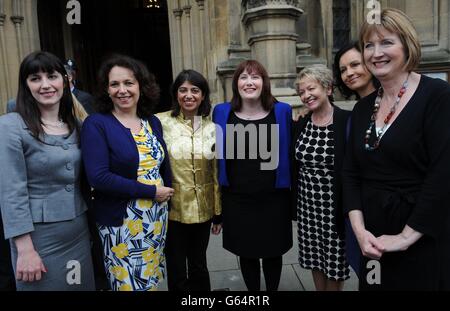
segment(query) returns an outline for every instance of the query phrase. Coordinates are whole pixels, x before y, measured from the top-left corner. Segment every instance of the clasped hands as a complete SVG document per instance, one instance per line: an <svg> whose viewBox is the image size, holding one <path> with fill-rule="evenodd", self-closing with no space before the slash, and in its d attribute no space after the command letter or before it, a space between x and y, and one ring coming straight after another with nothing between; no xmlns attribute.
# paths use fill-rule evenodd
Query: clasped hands
<svg viewBox="0 0 450 311"><path fill-rule="evenodd" d="M403 232L396 235L383 235L376 238L370 231L365 230L357 236L358 242L362 252L364 256L372 259L379 260L385 252L390 252L405 251L412 244L410 240L405 236Z"/></svg>

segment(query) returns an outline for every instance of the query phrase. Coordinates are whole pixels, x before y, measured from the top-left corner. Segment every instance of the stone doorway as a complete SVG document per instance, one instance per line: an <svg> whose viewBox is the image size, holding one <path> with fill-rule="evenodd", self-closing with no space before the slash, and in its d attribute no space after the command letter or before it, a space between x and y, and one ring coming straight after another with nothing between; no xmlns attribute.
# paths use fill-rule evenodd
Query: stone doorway
<svg viewBox="0 0 450 311"><path fill-rule="evenodd" d="M65 18L67 13L66 0L39 0L38 7L39 30L41 41L41 49L51 51L63 59L68 55L72 55L78 67L81 88L93 93L96 88L96 74L102 59L113 53L120 53L132 56L144 62L155 76L161 88L161 96L160 103L155 112L169 109L171 105L170 88L173 79L170 46L170 38L167 5L167 0L150 1L146 0L79 0L81 7L81 25L66 25ZM52 12L61 12L62 19L50 18Z"/></svg>

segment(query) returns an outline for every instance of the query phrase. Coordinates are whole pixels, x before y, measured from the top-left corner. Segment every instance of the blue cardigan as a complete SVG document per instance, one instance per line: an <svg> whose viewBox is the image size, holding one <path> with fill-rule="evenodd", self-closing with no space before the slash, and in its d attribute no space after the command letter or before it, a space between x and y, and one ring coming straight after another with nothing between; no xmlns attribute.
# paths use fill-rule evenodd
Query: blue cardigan
<svg viewBox="0 0 450 311"><path fill-rule="evenodd" d="M290 188L290 149L291 135L292 109L290 105L282 102L277 102L274 106L276 122L279 126L279 163L276 172L276 181L275 188ZM221 127L223 133L222 137L217 137L216 144L217 144L216 149L219 155L225 155L226 137L226 126L231 110L231 104L227 102L215 106L213 113L213 120L217 125ZM229 183L226 171L226 160L224 156L220 156L218 161L219 177L219 184L222 186L229 186Z"/></svg>
<svg viewBox="0 0 450 311"><path fill-rule="evenodd" d="M94 190L93 209L97 224L111 226L121 226L126 212L127 203L132 199L146 198L153 199L156 193L156 186L143 184L137 181L137 172L139 164L139 156L136 144L130 130L122 125L111 113L105 114L96 113L91 115L84 121L81 133L81 146L84 165L89 184ZM163 138L162 127L158 118L151 116L148 120L154 133L164 150L165 157L160 168L160 173L166 186L171 187L171 175L167 149Z"/></svg>

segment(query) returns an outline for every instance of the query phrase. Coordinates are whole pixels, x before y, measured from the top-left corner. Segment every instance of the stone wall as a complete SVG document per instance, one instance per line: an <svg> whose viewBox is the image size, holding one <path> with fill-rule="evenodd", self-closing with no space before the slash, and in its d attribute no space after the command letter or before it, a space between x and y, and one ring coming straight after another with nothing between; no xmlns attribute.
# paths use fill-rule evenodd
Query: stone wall
<svg viewBox="0 0 450 311"><path fill-rule="evenodd" d="M7 99L16 97L19 65L23 57L32 51L39 49L39 35L37 23L37 0L0 0L0 114L5 112Z"/></svg>

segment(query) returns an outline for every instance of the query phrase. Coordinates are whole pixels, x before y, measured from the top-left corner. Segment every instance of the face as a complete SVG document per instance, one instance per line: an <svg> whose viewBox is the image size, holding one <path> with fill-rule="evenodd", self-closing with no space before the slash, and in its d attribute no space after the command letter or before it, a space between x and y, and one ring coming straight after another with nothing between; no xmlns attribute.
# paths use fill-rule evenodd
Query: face
<svg viewBox="0 0 450 311"><path fill-rule="evenodd" d="M243 100L259 100L261 96L263 81L262 76L256 73L249 73L245 69L240 75L238 79L238 83L237 83L239 94Z"/></svg>
<svg viewBox="0 0 450 311"><path fill-rule="evenodd" d="M32 95L39 104L47 106L59 104L60 101L63 95L64 87L64 81L63 77L59 72L55 71L51 73L43 72L41 71L36 73L29 75L26 80L27 85Z"/></svg>
<svg viewBox="0 0 450 311"><path fill-rule="evenodd" d="M135 77L134 73L130 69L122 67L116 66L109 71L108 93L114 105L114 108L120 110L127 110L136 109L140 94L139 84Z"/></svg>
<svg viewBox="0 0 450 311"><path fill-rule="evenodd" d="M177 99L181 109L184 115L189 116L196 116L200 105L204 98L202 90L198 87L193 85L190 82L186 81L178 88L177 95Z"/></svg>
<svg viewBox="0 0 450 311"><path fill-rule="evenodd" d="M368 40L364 42L364 60L369 71L376 77L380 79L394 75L404 71L403 67L404 67L406 60L404 48L398 35L390 32L382 28L379 33L374 32L369 36Z"/></svg>
<svg viewBox="0 0 450 311"><path fill-rule="evenodd" d="M315 79L309 77L305 77L300 80L298 87L298 93L302 101L311 111L315 111L319 110L329 103L328 95L329 97L332 92L331 87L325 88Z"/></svg>
<svg viewBox="0 0 450 311"><path fill-rule="evenodd" d="M372 76L362 62L362 55L359 51L355 49L351 49L342 55L339 61L339 66L342 80L348 88L359 93L371 85Z"/></svg>

